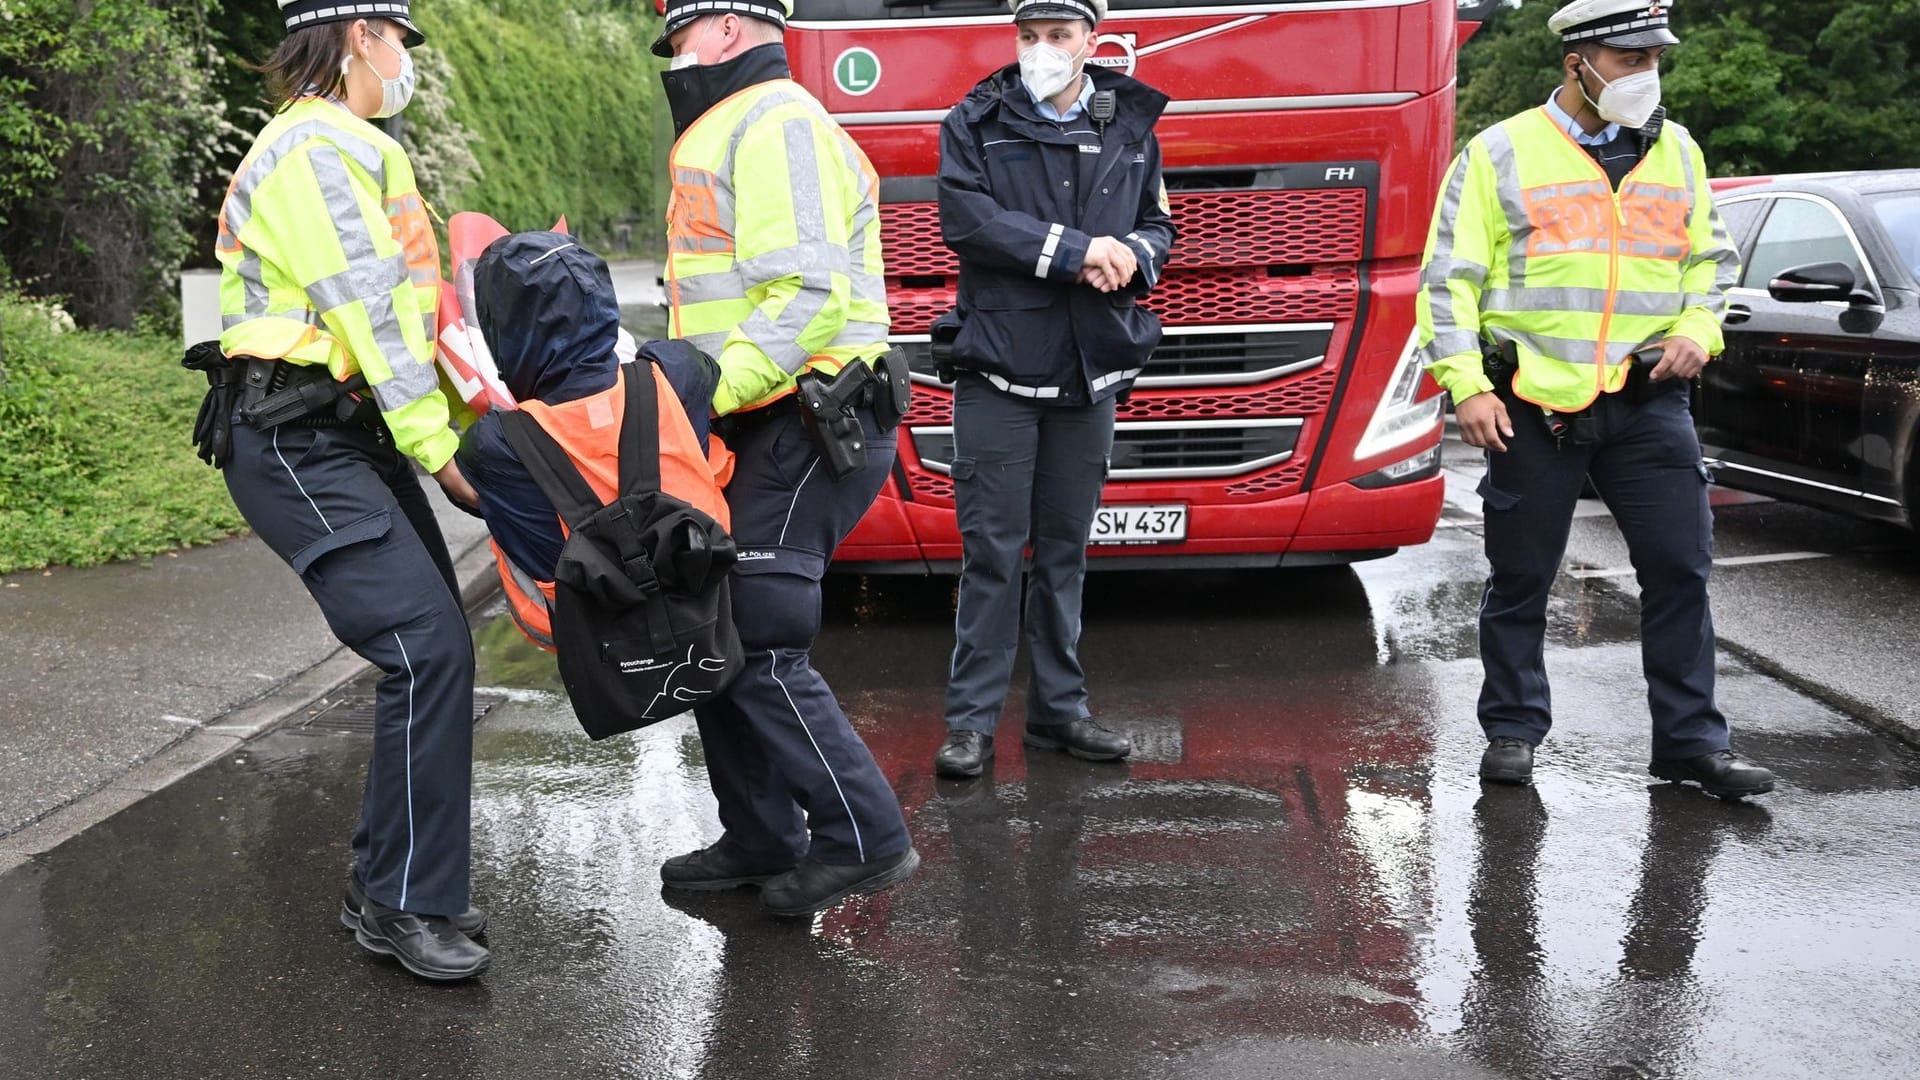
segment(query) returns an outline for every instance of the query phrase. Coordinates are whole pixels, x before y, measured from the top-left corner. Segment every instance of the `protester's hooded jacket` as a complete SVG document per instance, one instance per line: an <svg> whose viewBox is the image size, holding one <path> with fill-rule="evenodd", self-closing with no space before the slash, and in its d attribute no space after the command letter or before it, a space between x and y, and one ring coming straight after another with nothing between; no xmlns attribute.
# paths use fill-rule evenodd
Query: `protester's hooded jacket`
<svg viewBox="0 0 1920 1080"><path fill-rule="evenodd" d="M571 237L556 233L521 233L505 237L489 247L475 266L475 294L479 326L505 386L517 401L557 405L597 395L615 386L621 336L619 304L606 263ZM565 539L558 515L509 444L498 414L488 412L466 432L456 461L480 497L482 514L497 545L515 565L537 580L550 581ZM639 348L640 360L654 362L668 379L703 448L707 442L710 403L719 377L714 360L682 341L652 341Z"/></svg>

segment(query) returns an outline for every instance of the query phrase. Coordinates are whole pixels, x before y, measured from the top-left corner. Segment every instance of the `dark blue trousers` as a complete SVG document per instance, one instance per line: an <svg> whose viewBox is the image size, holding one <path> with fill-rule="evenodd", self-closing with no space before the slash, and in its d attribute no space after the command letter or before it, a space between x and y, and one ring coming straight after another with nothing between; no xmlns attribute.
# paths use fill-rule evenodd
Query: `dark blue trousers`
<svg viewBox="0 0 1920 1080"><path fill-rule="evenodd" d="M1031 667L1025 722L1031 728L1064 725L1091 716L1084 672L1078 656L1088 541L1106 477L1114 436L1115 400L1080 406L1052 406L1003 394L977 375L962 373L955 387L953 479L963 554L956 615L956 637L946 701L948 729L994 734L1002 713L1024 622ZM1022 611L1023 571L1029 546L1033 552Z"/></svg>
<svg viewBox="0 0 1920 1080"><path fill-rule="evenodd" d="M1480 648L1485 677L1477 711L1487 735L1539 743L1551 727L1551 701L1543 654L1548 598L1565 552L1576 502L1589 475L1625 537L1641 591L1642 650L1656 758L1682 759L1728 748L1728 725L1715 703L1715 641L1708 599L1713 543L1706 474L1691 416L1686 382L1676 380L1658 387L1652 399L1636 406L1623 394L1604 394L1594 406L1599 438L1589 445L1556 444L1541 421L1538 407L1506 398L1515 433L1506 453L1488 452L1488 471L1478 490L1484 500L1486 553L1492 569L1480 616Z"/></svg>
<svg viewBox="0 0 1920 1080"><path fill-rule="evenodd" d="M386 906L423 914L457 915L469 907L470 816L474 659L452 563L431 507L407 459L386 439L364 429L281 427L262 433L237 423L233 427L234 455L223 474L236 505L256 534L299 575L338 639L379 669L373 747L353 849L358 873L371 899Z"/></svg>
<svg viewBox="0 0 1920 1080"><path fill-rule="evenodd" d="M694 707L724 835L719 842L758 861L779 862L807 856L831 865L864 862L900 855L911 843L895 793L808 656L821 624L820 581L835 549L863 516L886 481L894 458L895 436L878 432L867 412L867 467L837 482L829 478L790 401L768 406L774 412L728 442L738 457L727 494L740 561L731 582L733 611L745 654L743 673L724 694Z"/></svg>

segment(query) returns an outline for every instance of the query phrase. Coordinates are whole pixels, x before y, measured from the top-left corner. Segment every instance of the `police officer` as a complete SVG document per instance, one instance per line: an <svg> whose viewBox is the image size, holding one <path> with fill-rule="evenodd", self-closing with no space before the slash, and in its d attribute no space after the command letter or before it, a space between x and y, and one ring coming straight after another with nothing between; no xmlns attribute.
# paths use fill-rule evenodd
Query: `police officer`
<svg viewBox="0 0 1920 1080"><path fill-rule="evenodd" d="M942 127L939 199L944 240L960 257L959 305L935 327L936 340L950 339L955 380L953 477L963 548L954 651L946 704L947 739L934 758L940 776L978 777L991 758L1020 634L1025 549L1033 550L1024 617L1032 671L1025 720L1025 744L1099 762L1124 759L1131 741L1092 720L1078 648L1087 547L1111 452L1116 406L1161 338L1159 319L1138 303L1163 273L1175 233L1161 177L1161 154L1152 129L1169 99L1141 81L1088 64L1106 0L1015 0L1018 61L985 78L949 113Z"/></svg>
<svg viewBox="0 0 1920 1080"><path fill-rule="evenodd" d="M1489 741L1480 767L1484 780L1525 784L1552 717L1542 650L1548 597L1566 545L1574 506L1589 475L1622 529L1641 585L1643 662L1653 723L1651 774L1730 798L1768 792L1774 776L1729 752L1728 724L1714 702L1715 648L1708 598L1713 529L1704 468L1689 411L1689 383L1722 347L1721 315L1738 257L1711 199L1702 152L1660 109L1659 59L1676 40L1668 25L1668 5L1640 0L1576 0L1553 14L1549 25L1563 36L1562 83L1543 105L1477 134L1447 173L1433 224L1417 306L1423 359L1452 396L1465 442L1488 451L1488 470L1481 484L1490 575L1479 622L1485 677L1477 711Z"/></svg>
<svg viewBox="0 0 1920 1080"><path fill-rule="evenodd" d="M732 588L733 608L746 656L744 672L724 695L694 709L725 834L709 847L668 860L661 876L670 889L713 890L760 884L765 908L778 916L802 916L905 880L918 865L895 794L808 656L820 623L820 580L837 546L869 508L890 473L898 415L878 416L870 398L854 399L833 427L805 422L796 390L860 384L887 349L889 327L879 242L878 179L863 152L790 75L783 37L791 0L670 0L655 53L673 60L663 79L675 128L666 279L671 307L670 334L717 358L721 374L712 409L737 461L726 495L740 557Z"/></svg>
<svg viewBox="0 0 1920 1080"><path fill-rule="evenodd" d="M246 376L231 421L224 476L236 505L256 534L299 574L339 640L380 669L374 742L342 919L370 951L393 955L412 973L438 981L467 978L486 968L490 952L474 941L486 918L468 904L473 658L451 559L412 465L424 467L457 503L476 500L452 459L457 445L432 354L440 257L406 153L368 119L391 116L406 105L415 83L407 48L423 41L404 0L339 5L332 0L279 0L289 34L263 68L282 105L241 163L223 205L216 251L223 268L221 350Z"/></svg>

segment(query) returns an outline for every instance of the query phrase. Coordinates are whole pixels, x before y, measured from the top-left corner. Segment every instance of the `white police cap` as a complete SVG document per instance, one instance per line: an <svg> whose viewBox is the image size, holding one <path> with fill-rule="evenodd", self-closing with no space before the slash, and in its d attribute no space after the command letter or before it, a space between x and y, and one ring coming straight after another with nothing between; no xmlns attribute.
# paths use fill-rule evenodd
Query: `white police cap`
<svg viewBox="0 0 1920 1080"><path fill-rule="evenodd" d="M652 46L653 55L665 58L673 57L671 38L681 28L705 16L731 14L759 19L784 29L793 14L794 0L668 0L662 29Z"/></svg>
<svg viewBox="0 0 1920 1080"><path fill-rule="evenodd" d="M1564 45L1596 43L1624 49L1637 49L1677 44L1679 40L1669 28L1669 11L1672 5L1664 0L1573 0L1554 13L1549 20L1549 29L1561 34Z"/></svg>
<svg viewBox="0 0 1920 1080"><path fill-rule="evenodd" d="M1083 19L1095 27L1107 15L1108 0L1011 0L1015 23L1033 20L1064 20Z"/></svg>
<svg viewBox="0 0 1920 1080"><path fill-rule="evenodd" d="M423 44L425 37L412 20L409 0L276 0L288 33L328 23L362 19L386 19L399 25L404 32L403 44L406 49Z"/></svg>

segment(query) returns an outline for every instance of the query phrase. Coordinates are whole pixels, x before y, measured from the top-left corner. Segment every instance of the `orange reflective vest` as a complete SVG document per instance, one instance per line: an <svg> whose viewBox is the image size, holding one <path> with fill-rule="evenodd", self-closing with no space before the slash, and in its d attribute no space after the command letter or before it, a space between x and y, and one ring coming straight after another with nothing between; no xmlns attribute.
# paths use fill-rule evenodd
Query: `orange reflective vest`
<svg viewBox="0 0 1920 1080"><path fill-rule="evenodd" d="M530 400L519 405L558 443L603 503L618 497L618 449L624 410L624 382L631 365L621 365L613 387L594 395L555 405ZM730 528L730 515L722 490L733 456L717 438L710 439L711 454L703 453L670 382L657 366L648 365L657 384L661 490L712 516L723 528ZM537 578L516 566L493 541L496 566L514 622L531 642L552 652L551 607L555 597L554 582Z"/></svg>

